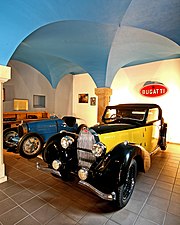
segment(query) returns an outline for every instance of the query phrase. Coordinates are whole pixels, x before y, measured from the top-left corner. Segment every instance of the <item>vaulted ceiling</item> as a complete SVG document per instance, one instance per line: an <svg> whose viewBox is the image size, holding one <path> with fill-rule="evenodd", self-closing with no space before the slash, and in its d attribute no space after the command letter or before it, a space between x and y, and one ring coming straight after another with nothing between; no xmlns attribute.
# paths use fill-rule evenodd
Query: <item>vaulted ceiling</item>
<svg viewBox="0 0 180 225"><path fill-rule="evenodd" d="M112 81L117 71L121 68L156 61L175 58L180 58L180 0L153 0L149 1L143 0L53 0L12 0L1 0L0 15L0 65L7 65L10 60L17 60L32 66L42 73L48 80L54 89L63 76L67 74L72 74L89 73L98 87L110 87Z"/></svg>

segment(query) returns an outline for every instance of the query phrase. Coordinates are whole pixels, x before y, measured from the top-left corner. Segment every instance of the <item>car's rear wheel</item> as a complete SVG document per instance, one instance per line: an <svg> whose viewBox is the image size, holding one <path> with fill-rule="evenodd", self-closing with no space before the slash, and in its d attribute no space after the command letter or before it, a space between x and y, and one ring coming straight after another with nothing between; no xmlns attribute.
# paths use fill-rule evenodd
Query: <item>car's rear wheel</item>
<svg viewBox="0 0 180 225"><path fill-rule="evenodd" d="M137 165L136 160L132 159L132 160L128 169L128 170L125 182L117 188L116 197L116 206L120 209L126 206L126 205L130 199L131 196L133 192L136 180L137 172Z"/></svg>
<svg viewBox="0 0 180 225"><path fill-rule="evenodd" d="M3 133L3 147L6 148L14 148L16 147L16 143L13 141L13 137L14 138L18 136L17 129L18 128L8 128L4 130Z"/></svg>
<svg viewBox="0 0 180 225"><path fill-rule="evenodd" d="M35 133L29 133L24 135L23 135L20 140L18 144L17 149L22 157L30 159L30 158L34 158L40 154L42 150L43 144L43 139L39 134Z"/></svg>
<svg viewBox="0 0 180 225"><path fill-rule="evenodd" d="M161 150L166 150L167 146L166 139L167 128L167 124L165 123L164 123L161 129L160 134L160 146Z"/></svg>

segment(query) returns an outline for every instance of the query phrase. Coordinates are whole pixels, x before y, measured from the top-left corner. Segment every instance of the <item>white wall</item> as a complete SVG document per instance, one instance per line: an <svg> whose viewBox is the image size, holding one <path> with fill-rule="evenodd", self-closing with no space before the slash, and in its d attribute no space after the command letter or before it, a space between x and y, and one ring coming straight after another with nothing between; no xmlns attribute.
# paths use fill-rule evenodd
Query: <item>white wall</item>
<svg viewBox="0 0 180 225"><path fill-rule="evenodd" d="M39 72L33 68L32 67L20 62L15 61L11 61L9 65L12 69L11 77L12 79L8 81L4 84L5 92L5 97L6 101L3 103L4 111L5 112L9 111L13 111L13 98L28 99L29 99L29 111L43 111L54 112L54 101L55 91L45 77ZM33 95L42 95L46 96L46 107L44 108L33 108Z"/></svg>
<svg viewBox="0 0 180 225"><path fill-rule="evenodd" d="M65 75L60 81L55 91L55 111L54 109L55 114L59 116L60 118L64 116L65 115L72 115L73 113L73 108L72 110L73 105L72 100L73 102L73 75Z"/></svg>
<svg viewBox="0 0 180 225"><path fill-rule="evenodd" d="M4 111L13 111L13 98L20 98L29 99L29 111L47 111L50 113L55 113L61 117L65 115L74 115L83 119L84 119L88 126L93 125L97 123L97 106L98 102L96 102L96 106L90 106L90 97L95 97L98 101L95 91L96 86L89 74L82 74L74 76L70 75L66 75L59 83L56 89L53 89L47 79L40 73L38 71L27 65L16 61L10 61L12 62L8 65L12 67L12 79L5 83L4 85L6 93L6 101L3 103ZM169 142L180 143L180 124L179 113L180 81L180 59L173 60L168 60L120 69L115 77L111 86L113 92L110 103L111 105L115 104L137 102L157 103L162 107L165 120L168 124L168 134L167 138ZM155 98L150 98L142 96L139 92L141 88L146 81L156 81L164 83L168 90L167 94L163 96ZM46 95L46 108L33 108L33 94ZM78 94L82 93L87 93L89 96L89 103L78 103Z"/></svg>
<svg viewBox="0 0 180 225"><path fill-rule="evenodd" d="M77 75L73 77L73 109L74 115L83 119L88 126L91 126L97 123L97 106L98 102L97 97L95 94L95 90L96 86L93 80L89 74L80 74L82 75ZM78 95L81 94L85 94L87 93L89 98L88 101L88 103L79 103L78 100ZM96 105L90 105L90 98L92 97L96 97Z"/></svg>
<svg viewBox="0 0 180 225"><path fill-rule="evenodd" d="M180 59L173 60L169 60L157 62L136 66L120 69L117 74L113 81L111 88L113 89L113 94L111 98L110 104L129 103L142 102L153 103L157 103L162 107L163 113L165 120L168 124L168 132L167 139L169 142L180 143L180 126L179 111L180 105L179 101L180 95ZM140 94L140 90L146 81L156 81L161 82L168 88L168 92L164 96L154 98L150 97L145 97Z"/></svg>

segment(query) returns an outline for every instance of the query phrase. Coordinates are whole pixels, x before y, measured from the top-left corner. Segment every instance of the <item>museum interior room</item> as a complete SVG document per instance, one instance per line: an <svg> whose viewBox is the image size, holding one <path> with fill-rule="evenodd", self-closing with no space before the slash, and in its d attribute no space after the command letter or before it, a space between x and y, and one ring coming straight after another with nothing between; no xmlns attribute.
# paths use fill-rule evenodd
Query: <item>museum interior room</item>
<svg viewBox="0 0 180 225"><path fill-rule="evenodd" d="M35 0L1 0L0 15L0 176L0 225L59 225L170 225L180 225L180 126L179 113L180 83L180 0L154 0L148 1L138 0Z"/></svg>

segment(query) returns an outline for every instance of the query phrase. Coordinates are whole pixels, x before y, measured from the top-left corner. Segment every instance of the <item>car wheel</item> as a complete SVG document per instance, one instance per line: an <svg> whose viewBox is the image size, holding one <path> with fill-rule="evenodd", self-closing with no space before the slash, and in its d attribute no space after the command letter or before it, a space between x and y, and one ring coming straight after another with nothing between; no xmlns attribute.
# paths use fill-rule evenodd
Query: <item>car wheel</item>
<svg viewBox="0 0 180 225"><path fill-rule="evenodd" d="M137 165L136 160L133 159L130 164L124 184L123 184L117 188L116 199L116 206L120 209L124 207L125 207L129 200L133 192L136 180L137 172Z"/></svg>
<svg viewBox="0 0 180 225"><path fill-rule="evenodd" d="M16 144L12 139L18 136L17 129L18 128L8 128L4 130L3 133L3 147L6 148L15 148L16 146Z"/></svg>
<svg viewBox="0 0 180 225"><path fill-rule="evenodd" d="M166 122L163 126L161 131L160 134L161 138L160 136L160 146L161 150L166 150L167 146L166 139L167 126Z"/></svg>
<svg viewBox="0 0 180 225"><path fill-rule="evenodd" d="M34 158L41 153L43 145L43 139L39 134L33 133L29 133L24 135L23 135L20 140L18 144L17 149L20 154L22 157L30 159L30 158Z"/></svg>
<svg viewBox="0 0 180 225"><path fill-rule="evenodd" d="M162 144L160 146L161 150L165 151L167 147L166 142L166 138L164 137L162 137Z"/></svg>

